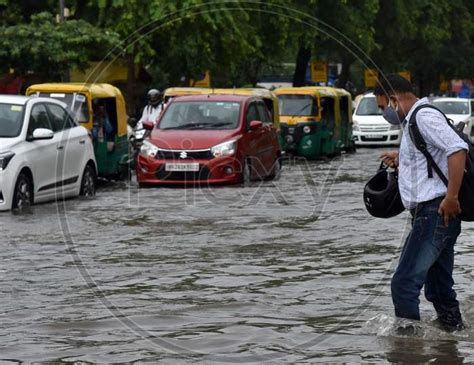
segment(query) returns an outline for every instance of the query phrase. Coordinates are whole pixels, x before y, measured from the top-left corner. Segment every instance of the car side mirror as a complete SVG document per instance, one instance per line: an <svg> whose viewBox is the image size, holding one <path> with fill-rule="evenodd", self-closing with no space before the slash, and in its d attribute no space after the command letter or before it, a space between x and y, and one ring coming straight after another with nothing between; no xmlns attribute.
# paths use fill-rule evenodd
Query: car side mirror
<svg viewBox="0 0 474 365"><path fill-rule="evenodd" d="M154 123L149 121L145 121L144 123L143 121L143 128L146 130L153 130L154 126Z"/></svg>
<svg viewBox="0 0 474 365"><path fill-rule="evenodd" d="M44 128L38 128L34 130L32 135L28 138L29 141L38 140L46 140L51 139L54 137L54 133L52 130Z"/></svg>
<svg viewBox="0 0 474 365"><path fill-rule="evenodd" d="M250 130L257 130L263 127L263 123L260 121L255 120L250 122Z"/></svg>

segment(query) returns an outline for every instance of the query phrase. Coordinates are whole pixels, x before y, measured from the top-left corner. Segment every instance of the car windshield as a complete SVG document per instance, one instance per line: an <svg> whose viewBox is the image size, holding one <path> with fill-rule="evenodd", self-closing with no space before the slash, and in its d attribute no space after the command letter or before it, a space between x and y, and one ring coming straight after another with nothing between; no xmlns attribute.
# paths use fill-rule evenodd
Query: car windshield
<svg viewBox="0 0 474 365"><path fill-rule="evenodd" d="M192 101L180 102L178 101L171 104L166 111L159 124L158 129L236 129L239 123L240 108L241 106L239 102L198 101Z"/></svg>
<svg viewBox="0 0 474 365"><path fill-rule="evenodd" d="M12 104L8 103L0 103L0 138L10 138L17 137L20 133L22 127L23 117L23 105Z"/></svg>
<svg viewBox="0 0 474 365"><path fill-rule="evenodd" d="M312 96L308 95L278 95L280 115L291 116L312 116L318 113L316 100Z"/></svg>
<svg viewBox="0 0 474 365"><path fill-rule="evenodd" d="M87 122L89 119L89 111L86 96L82 94L76 93L39 93L39 96L44 97L50 97L63 102L67 104L69 108L72 112L77 121L82 122Z"/></svg>
<svg viewBox="0 0 474 365"><path fill-rule="evenodd" d="M460 114L464 115L469 114L469 105L467 101L435 101L437 100L433 101L433 105L440 109L444 114Z"/></svg>
<svg viewBox="0 0 474 365"><path fill-rule="evenodd" d="M360 101L358 106L357 108L356 115L365 116L372 115L374 116L383 114L382 110L377 105L375 97L363 97Z"/></svg>

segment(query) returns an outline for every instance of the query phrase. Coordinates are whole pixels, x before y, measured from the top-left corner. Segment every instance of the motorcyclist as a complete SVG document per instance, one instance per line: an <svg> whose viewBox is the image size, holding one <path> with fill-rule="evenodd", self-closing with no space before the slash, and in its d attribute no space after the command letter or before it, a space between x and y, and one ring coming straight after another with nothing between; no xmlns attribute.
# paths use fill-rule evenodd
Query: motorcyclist
<svg viewBox="0 0 474 365"><path fill-rule="evenodd" d="M148 103L145 107L143 111L142 115L135 128L137 130L143 129L143 122L149 121L155 124L158 118L163 110L162 97L162 93L157 89L150 89L147 94Z"/></svg>

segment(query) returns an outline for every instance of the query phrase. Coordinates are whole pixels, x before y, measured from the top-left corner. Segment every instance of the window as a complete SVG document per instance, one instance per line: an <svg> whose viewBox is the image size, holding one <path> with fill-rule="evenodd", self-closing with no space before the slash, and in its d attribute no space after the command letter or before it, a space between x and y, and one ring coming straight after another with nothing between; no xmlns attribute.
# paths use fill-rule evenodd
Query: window
<svg viewBox="0 0 474 365"><path fill-rule="evenodd" d="M317 103L316 99L309 95L302 95L287 94L283 95L278 95L280 115L291 116L315 116L318 114L318 110Z"/></svg>
<svg viewBox="0 0 474 365"><path fill-rule="evenodd" d="M263 102L258 102L257 105L258 110L260 117L260 118L264 124L272 124L272 120L270 118L270 114L268 110Z"/></svg>
<svg viewBox="0 0 474 365"><path fill-rule="evenodd" d="M52 129L48 115L44 104L37 104L33 106L30 117L28 129L28 134L29 136L33 134L34 130L41 128Z"/></svg>
<svg viewBox="0 0 474 365"><path fill-rule="evenodd" d="M358 106L357 108L356 115L365 116L377 115L381 115L383 114L382 110L378 107L375 97L363 97L360 101Z"/></svg>
<svg viewBox="0 0 474 365"><path fill-rule="evenodd" d="M245 122L246 120L246 128L249 129L251 121L258 120L260 120L255 103L254 102L250 104L247 110L246 117Z"/></svg>
<svg viewBox="0 0 474 365"><path fill-rule="evenodd" d="M240 109L240 103L236 102L202 101L185 101L181 102L177 101L171 104L161 119L158 128L163 129L236 129L239 123Z"/></svg>
<svg viewBox="0 0 474 365"><path fill-rule="evenodd" d="M70 117L67 112L63 108L58 105L52 104L47 104L47 106L51 123L52 129L54 132L58 132L67 129L71 128L73 126L72 121Z"/></svg>
<svg viewBox="0 0 474 365"><path fill-rule="evenodd" d="M16 137L19 135L23 125L23 105L0 103L0 138L9 138Z"/></svg>
<svg viewBox="0 0 474 365"><path fill-rule="evenodd" d="M321 112L322 118L322 120L325 120L327 124L330 129L333 129L335 124L335 100L334 98L326 97L322 97L320 103L321 101L322 114Z"/></svg>
<svg viewBox="0 0 474 365"><path fill-rule="evenodd" d="M433 100L433 105L440 109L444 114L451 114L464 115L469 114L469 105L467 101L458 100L452 101L441 101L435 100L434 102Z"/></svg>
<svg viewBox="0 0 474 365"><path fill-rule="evenodd" d="M474 116L474 101L472 101L470 102L471 106L471 116Z"/></svg>

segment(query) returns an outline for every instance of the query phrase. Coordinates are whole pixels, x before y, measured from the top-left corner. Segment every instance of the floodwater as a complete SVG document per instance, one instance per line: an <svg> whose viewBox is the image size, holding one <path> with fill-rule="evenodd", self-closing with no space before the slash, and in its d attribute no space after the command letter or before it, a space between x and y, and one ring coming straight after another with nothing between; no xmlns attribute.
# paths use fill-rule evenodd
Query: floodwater
<svg viewBox="0 0 474 365"><path fill-rule="evenodd" d="M255 183L248 187L138 189L134 184L105 184L99 191L96 200L72 200L35 206L30 214L15 215L9 212L0 214L1 239L0 262L0 362L128 363L137 362L184 363L193 362L216 363L306 362L317 363L421 363L450 364L474 363L474 330L470 328L455 334L446 334L433 324L434 312L429 303L422 299L422 332L412 337L395 334L389 283L409 221L407 213L389 220L372 219L365 210L361 198L363 184L375 171L380 150L362 149L355 155L343 156L330 161L287 163L278 182ZM456 287L467 325L474 324L474 224L465 224L457 246L455 274Z"/></svg>

